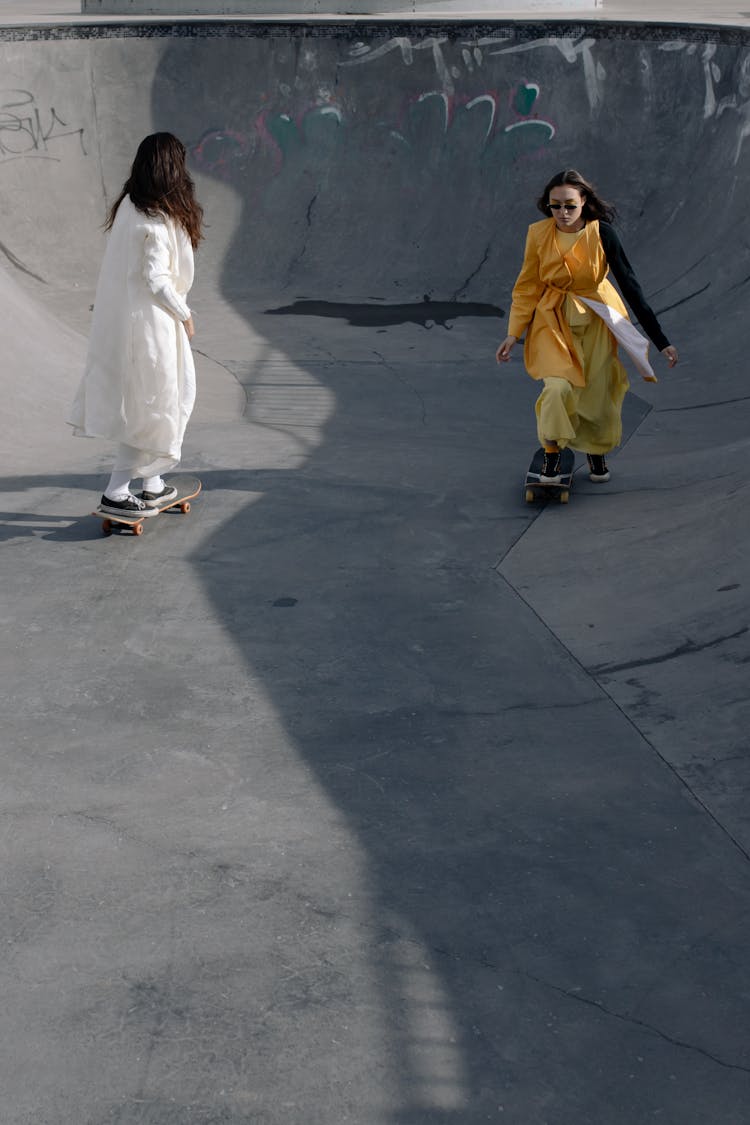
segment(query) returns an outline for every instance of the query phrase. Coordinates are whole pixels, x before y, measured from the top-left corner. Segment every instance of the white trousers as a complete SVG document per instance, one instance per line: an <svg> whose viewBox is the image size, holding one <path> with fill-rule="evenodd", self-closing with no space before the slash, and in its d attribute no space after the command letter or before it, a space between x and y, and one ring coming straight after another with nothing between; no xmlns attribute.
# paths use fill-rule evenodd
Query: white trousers
<svg viewBox="0 0 750 1125"><path fill-rule="evenodd" d="M112 472L109 482L105 489L105 495L112 500L124 500L130 493L130 483L136 467L144 459L141 451L123 443L119 445ZM159 492L165 487L161 476L143 477L143 491Z"/></svg>

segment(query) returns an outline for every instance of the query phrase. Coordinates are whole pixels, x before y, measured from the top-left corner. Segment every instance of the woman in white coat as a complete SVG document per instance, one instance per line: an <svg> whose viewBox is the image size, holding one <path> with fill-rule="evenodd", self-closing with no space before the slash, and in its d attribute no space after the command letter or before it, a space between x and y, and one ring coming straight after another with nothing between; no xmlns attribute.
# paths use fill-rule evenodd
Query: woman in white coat
<svg viewBox="0 0 750 1125"><path fill-rule="evenodd" d="M120 443L113 470L101 500L100 511L115 514L156 515L161 504L175 497L177 491L160 476L179 462L184 433L195 401L195 370L189 342L194 333L192 315L186 300L193 281L193 251L201 239L202 209L195 198L194 186L185 166L186 150L180 141L170 133L155 133L140 143L129 177L111 209L105 228L109 234L97 287L85 372L73 405L71 420L76 435L108 438ZM133 478L144 480L139 496L130 489Z"/></svg>

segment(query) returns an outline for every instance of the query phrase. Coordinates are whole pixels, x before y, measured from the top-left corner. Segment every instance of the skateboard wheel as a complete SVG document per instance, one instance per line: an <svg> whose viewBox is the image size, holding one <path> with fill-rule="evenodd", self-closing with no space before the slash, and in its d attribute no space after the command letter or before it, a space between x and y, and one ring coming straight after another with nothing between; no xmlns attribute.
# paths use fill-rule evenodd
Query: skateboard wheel
<svg viewBox="0 0 750 1125"><path fill-rule="evenodd" d="M107 520L102 520L102 533L105 535L110 535L112 532L112 526L111 521Z"/></svg>
<svg viewBox="0 0 750 1125"><path fill-rule="evenodd" d="M525 491L525 500L527 504L533 503L535 499L535 494L532 488L527 488Z"/></svg>
<svg viewBox="0 0 750 1125"><path fill-rule="evenodd" d="M180 509L183 514L189 513L191 509L190 501L185 501L180 505Z"/></svg>
<svg viewBox="0 0 750 1125"><path fill-rule="evenodd" d="M560 494L560 504L566 504L569 502L570 494L568 490L563 490Z"/></svg>
<svg viewBox="0 0 750 1125"><path fill-rule="evenodd" d="M143 523L138 523L133 525L133 535L139 536L143 534Z"/></svg>

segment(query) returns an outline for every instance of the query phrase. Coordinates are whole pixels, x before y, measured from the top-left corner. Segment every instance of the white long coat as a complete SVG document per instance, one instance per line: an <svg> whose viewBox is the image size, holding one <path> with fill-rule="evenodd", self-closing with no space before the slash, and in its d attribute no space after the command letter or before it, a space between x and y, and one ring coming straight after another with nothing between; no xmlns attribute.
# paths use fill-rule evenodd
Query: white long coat
<svg viewBox="0 0 750 1125"><path fill-rule="evenodd" d="M185 299L193 282L194 262L191 242L181 226L165 216L150 218L136 209L126 195L118 209L108 240L98 281L85 371L74 401L70 421L77 435L102 437L126 444L138 451L138 463L133 465L133 476L153 476L170 469L179 461L183 437L195 400L195 367L183 322L192 315Z"/></svg>

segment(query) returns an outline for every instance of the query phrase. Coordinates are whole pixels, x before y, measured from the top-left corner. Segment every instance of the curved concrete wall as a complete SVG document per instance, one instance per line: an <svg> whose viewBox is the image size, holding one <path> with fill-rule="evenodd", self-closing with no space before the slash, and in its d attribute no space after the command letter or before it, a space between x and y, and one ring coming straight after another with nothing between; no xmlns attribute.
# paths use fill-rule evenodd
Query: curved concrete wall
<svg viewBox="0 0 750 1125"><path fill-rule="evenodd" d="M549 170L574 162L619 201L624 236L661 308L699 295L709 271L712 293L742 275L743 265L717 248L742 211L738 192L748 155L748 50L742 33L575 25L300 27L217 24L112 28L7 34L0 39L6 91L0 124L0 162L6 193L0 240L31 270L53 280L90 278L98 257L95 224L125 174L136 140L153 128L171 128L186 139L212 225L205 255L225 288L306 289L318 293L434 294L505 298L519 257L519 231L535 216L533 201ZM693 199L718 180L724 206L709 225L700 220Z"/></svg>

